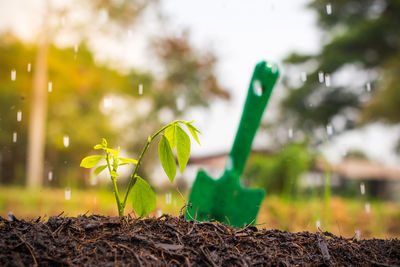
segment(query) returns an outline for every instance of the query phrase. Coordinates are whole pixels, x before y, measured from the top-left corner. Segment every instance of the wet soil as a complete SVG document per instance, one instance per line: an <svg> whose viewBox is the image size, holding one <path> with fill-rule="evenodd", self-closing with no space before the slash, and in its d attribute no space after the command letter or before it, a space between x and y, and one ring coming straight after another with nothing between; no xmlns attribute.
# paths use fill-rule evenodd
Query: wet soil
<svg viewBox="0 0 400 267"><path fill-rule="evenodd" d="M327 232L310 233L306 232L294 233L276 230L259 230L253 225L239 230L225 225L208 222L194 222L185 220L182 216L178 218L164 215L159 218L142 219L109 217L95 215L74 217L55 216L46 220L26 221L15 218L9 219L0 218L0 266L153 266L295 266L400 266L400 240L396 239L389 240L375 239L358 241L352 238L337 237Z"/></svg>

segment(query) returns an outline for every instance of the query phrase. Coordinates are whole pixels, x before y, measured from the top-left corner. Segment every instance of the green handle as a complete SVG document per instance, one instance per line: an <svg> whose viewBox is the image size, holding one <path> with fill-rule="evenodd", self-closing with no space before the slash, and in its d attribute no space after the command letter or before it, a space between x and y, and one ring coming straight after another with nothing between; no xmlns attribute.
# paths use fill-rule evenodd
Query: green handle
<svg viewBox="0 0 400 267"><path fill-rule="evenodd" d="M250 84L247 96L239 126L226 166L226 171L234 171L238 178L242 173L249 154L251 150L253 140L261 121L262 116L268 102L274 86L279 76L279 71L277 65L262 61L257 64L254 71Z"/></svg>

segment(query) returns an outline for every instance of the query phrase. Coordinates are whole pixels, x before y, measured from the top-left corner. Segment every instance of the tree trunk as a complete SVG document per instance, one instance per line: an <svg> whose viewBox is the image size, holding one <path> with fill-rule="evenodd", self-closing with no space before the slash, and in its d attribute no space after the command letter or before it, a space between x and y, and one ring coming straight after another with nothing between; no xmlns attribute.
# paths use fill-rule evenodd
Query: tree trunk
<svg viewBox="0 0 400 267"><path fill-rule="evenodd" d="M27 187L31 189L41 187L43 183L44 154L45 146L45 134L47 111L47 61L49 44L46 31L43 32L43 37L39 43L37 52L36 61L34 67L34 72L29 120L28 140L27 163L27 169L26 173Z"/></svg>

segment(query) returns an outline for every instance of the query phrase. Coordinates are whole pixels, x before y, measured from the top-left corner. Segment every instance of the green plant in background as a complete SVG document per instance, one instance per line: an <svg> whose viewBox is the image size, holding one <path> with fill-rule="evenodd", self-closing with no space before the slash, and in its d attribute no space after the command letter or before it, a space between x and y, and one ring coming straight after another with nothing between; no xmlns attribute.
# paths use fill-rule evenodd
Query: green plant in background
<svg viewBox="0 0 400 267"><path fill-rule="evenodd" d="M107 168L112 181L116 203L118 208L119 216L124 216L124 212L129 194L132 192L132 202L134 210L140 217L144 217L154 210L156 202L156 197L148 182L136 174L144 155L150 144L157 136L161 135L161 137L158 148L159 157L163 168L172 184L176 175L176 163L173 151L176 146L178 164L181 173L183 172L187 164L190 154L190 138L186 132L182 129L181 124L185 125L195 140L200 144L197 134L201 132L191 124L193 123L180 120L168 124L162 128L150 137L148 137L147 141L140 155L138 160L120 157L120 147L116 150L109 148L106 139L102 138L102 143L94 146L95 150L103 150L106 156L94 155L85 157L81 162L80 166L86 168L92 168L96 166L103 160L107 164L100 165L95 169L90 178L91 180ZM118 171L118 166L133 164L135 167L130 177L130 180L123 200L120 199L117 183Z"/></svg>
<svg viewBox="0 0 400 267"><path fill-rule="evenodd" d="M310 169L314 157L307 149L306 144L298 143L300 144L293 143L286 146L276 154L272 155L264 155L256 154L251 157L247 166L244 172L244 177L251 186L264 188L267 194L279 194L285 199L291 199L295 198L299 190L298 187L298 182L301 175Z"/></svg>

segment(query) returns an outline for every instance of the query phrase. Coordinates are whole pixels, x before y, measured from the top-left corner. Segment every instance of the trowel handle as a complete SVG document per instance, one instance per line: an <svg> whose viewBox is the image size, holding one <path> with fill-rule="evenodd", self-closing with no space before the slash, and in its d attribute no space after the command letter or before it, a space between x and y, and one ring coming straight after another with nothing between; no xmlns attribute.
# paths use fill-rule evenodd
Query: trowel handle
<svg viewBox="0 0 400 267"><path fill-rule="evenodd" d="M253 140L261 121L262 116L268 102L274 86L279 76L279 71L276 64L272 64L262 61L256 65L250 84L243 112L233 145L226 166L227 171L231 170L235 172L239 175L241 175L252 147Z"/></svg>

